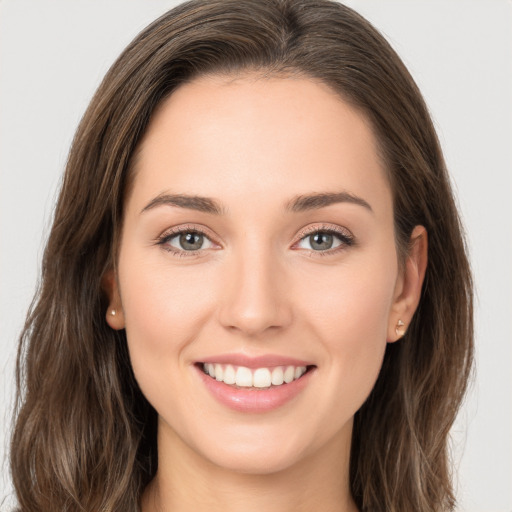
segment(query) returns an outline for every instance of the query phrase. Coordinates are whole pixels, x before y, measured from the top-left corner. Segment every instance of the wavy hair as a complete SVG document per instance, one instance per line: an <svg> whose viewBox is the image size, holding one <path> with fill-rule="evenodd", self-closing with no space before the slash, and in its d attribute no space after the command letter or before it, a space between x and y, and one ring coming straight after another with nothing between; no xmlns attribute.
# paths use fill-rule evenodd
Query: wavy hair
<svg viewBox="0 0 512 512"><path fill-rule="evenodd" d="M344 5L327 0L191 0L169 11L141 32L112 65L83 116L73 141L43 260L40 285L20 338L17 365L17 404L11 446L11 470L20 511L137 511L143 490L157 470L156 413L143 396L132 374L124 331L114 331L104 322L108 300L102 288L102 275L114 266L123 216L123 200L131 181L131 163L155 108L181 84L207 74L230 74L257 71L269 76L301 76L323 81L371 121L393 191L395 232L399 254L405 254L412 228L421 223L429 233L428 266L420 303L404 339L387 347L377 384L355 417L350 464L350 490L359 510L371 512L450 511L454 506L448 437L473 369L472 283L462 229L438 139L422 96L405 66L389 44L369 22Z"/></svg>

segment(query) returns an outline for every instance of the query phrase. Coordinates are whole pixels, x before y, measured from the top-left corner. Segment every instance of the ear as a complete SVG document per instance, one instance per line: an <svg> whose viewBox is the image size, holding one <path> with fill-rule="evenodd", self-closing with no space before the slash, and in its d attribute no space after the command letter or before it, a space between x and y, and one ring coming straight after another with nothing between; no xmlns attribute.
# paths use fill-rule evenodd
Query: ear
<svg viewBox="0 0 512 512"><path fill-rule="evenodd" d="M108 324L112 329L117 330L123 329L125 326L125 322L119 290L119 286L117 281L117 277L114 270L109 270L104 275L101 280L102 288L107 295L109 300L109 304L106 313L106 320Z"/></svg>
<svg viewBox="0 0 512 512"><path fill-rule="evenodd" d="M410 324L415 311L419 303L428 260L428 237L426 229L422 226L418 225L412 230L409 247L409 251L404 266L401 270L396 283L393 302L388 324L388 331L387 342L394 342L400 339L405 333Z"/></svg>

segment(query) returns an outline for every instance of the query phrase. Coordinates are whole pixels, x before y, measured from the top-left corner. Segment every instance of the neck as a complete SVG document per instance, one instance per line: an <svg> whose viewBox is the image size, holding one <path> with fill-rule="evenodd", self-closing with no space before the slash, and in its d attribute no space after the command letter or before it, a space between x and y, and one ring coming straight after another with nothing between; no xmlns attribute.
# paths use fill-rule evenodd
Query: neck
<svg viewBox="0 0 512 512"><path fill-rule="evenodd" d="M261 474L251 474L234 471L220 467L207 460L180 440L175 433L159 425L158 442L159 468L156 475L144 492L142 503L142 512L237 512L242 509L246 512L304 512L314 510L326 512L358 512L349 491L349 464L352 423L350 423L343 435L326 444L321 450L303 458L292 466L277 472Z"/></svg>

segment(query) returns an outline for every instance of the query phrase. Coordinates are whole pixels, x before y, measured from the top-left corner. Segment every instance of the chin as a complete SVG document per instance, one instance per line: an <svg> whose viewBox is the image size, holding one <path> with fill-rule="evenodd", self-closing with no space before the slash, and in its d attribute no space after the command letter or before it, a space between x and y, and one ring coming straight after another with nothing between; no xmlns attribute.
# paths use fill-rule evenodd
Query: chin
<svg viewBox="0 0 512 512"><path fill-rule="evenodd" d="M312 456L333 448L332 443L340 439L340 429L319 429L317 425L308 424L307 420L302 420L302 428L298 428L301 422L266 424L262 421L249 425L227 426L209 425L213 428L209 432L197 433L193 438L183 439L194 451L201 458L217 468L241 474L265 475L274 474L291 469ZM350 440L351 427L347 432Z"/></svg>
<svg viewBox="0 0 512 512"><path fill-rule="evenodd" d="M260 475L268 475L278 473L291 468L301 461L301 454L296 452L292 453L286 450L272 448L255 450L251 447L244 448L240 447L236 449L218 450L210 454L204 454L214 466L234 473Z"/></svg>

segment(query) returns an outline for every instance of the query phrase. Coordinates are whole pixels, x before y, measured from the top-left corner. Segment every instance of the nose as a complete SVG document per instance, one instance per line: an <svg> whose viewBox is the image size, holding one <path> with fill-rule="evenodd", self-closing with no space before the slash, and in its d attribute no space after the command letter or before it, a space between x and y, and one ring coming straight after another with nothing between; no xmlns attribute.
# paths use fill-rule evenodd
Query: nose
<svg viewBox="0 0 512 512"><path fill-rule="evenodd" d="M268 331L274 331L278 328L284 328L290 324L292 316L291 300L283 267L267 247L267 250L244 251L240 254L234 255L226 272L225 285L221 293L219 312L219 319L221 324L228 329L237 331L251 337L259 336Z"/></svg>

